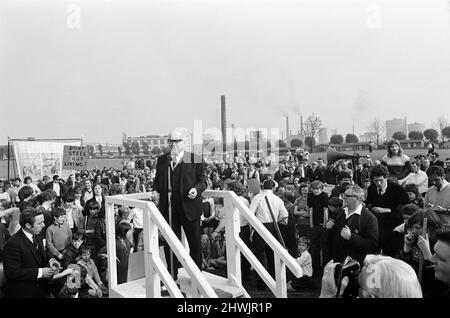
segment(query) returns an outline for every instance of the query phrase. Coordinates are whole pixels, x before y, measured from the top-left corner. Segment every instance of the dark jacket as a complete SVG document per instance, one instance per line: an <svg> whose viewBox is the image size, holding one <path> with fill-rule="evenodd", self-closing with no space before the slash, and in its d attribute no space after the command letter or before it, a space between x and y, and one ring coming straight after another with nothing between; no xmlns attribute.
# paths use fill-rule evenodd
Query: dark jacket
<svg viewBox="0 0 450 318"><path fill-rule="evenodd" d="M49 280L42 278L38 279L38 272L39 268L48 267L47 260L41 239L37 239L39 247L38 250L26 236L21 229L6 242L4 252L4 272L6 280L5 285L5 298L43 298L49 296Z"/></svg>
<svg viewBox="0 0 450 318"><path fill-rule="evenodd" d="M187 219L190 221L199 220L202 212L202 192L207 188L206 177L204 170L204 165L201 158L191 153L185 151L182 160L179 164L181 169L181 177L179 187L179 195L181 199L181 204ZM168 217L168 199L167 195L168 181L168 172L170 168L170 160L169 162L170 153L166 153L158 158L154 183L154 188L160 195L160 205L159 209L164 216ZM196 188L197 192L197 197L192 200L188 198L188 193L191 188Z"/></svg>
<svg viewBox="0 0 450 318"><path fill-rule="evenodd" d="M342 262L348 256L362 264L366 255L378 253L378 222L376 217L369 211L363 207L360 215L354 214L348 219L346 219L346 215L343 210L335 219L333 228L330 230L329 241L328 241L332 258L336 262ZM351 231L351 236L349 240L346 240L341 237L341 229L347 225Z"/></svg>

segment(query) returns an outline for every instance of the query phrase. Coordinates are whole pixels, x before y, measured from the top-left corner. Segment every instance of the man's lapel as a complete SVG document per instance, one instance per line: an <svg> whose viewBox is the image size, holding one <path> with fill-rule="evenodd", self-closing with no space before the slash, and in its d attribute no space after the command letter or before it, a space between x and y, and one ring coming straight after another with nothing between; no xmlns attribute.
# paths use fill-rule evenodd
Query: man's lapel
<svg viewBox="0 0 450 318"><path fill-rule="evenodd" d="M20 228L20 232L22 236L22 239L27 246L31 252L37 263L40 264L43 262L40 255L38 251L34 245L23 232L22 228L21 230ZM42 250L42 244L39 245L40 250ZM38 242L39 244L39 239Z"/></svg>

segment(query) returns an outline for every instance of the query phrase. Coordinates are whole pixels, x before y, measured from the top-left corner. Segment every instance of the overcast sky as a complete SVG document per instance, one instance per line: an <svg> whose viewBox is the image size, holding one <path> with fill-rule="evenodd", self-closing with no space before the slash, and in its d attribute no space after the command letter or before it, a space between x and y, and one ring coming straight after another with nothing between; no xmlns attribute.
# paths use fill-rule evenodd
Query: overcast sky
<svg viewBox="0 0 450 318"><path fill-rule="evenodd" d="M8 136L15 138L71 138L83 135L88 142L120 143L122 131L131 136L168 133L175 126L193 127L194 119L203 119L203 128L220 127L220 95L226 95L229 126L232 122L236 127L285 128L284 114L290 114L290 128L294 133L299 127L299 112L305 118L314 113L322 119L323 126L343 134L351 132L354 124L357 135L364 132L369 121L375 117L389 119L407 116L408 122L424 122L429 126L440 114L450 119L450 0L295 0L145 1L0 1L0 144L6 144ZM76 13L70 3L80 7L80 29L73 18Z"/></svg>

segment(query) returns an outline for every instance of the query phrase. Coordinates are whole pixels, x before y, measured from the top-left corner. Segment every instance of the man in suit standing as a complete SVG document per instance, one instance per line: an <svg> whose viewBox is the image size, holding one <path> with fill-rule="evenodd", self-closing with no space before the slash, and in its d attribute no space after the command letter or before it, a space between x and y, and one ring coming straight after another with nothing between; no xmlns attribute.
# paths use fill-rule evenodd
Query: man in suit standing
<svg viewBox="0 0 450 318"><path fill-rule="evenodd" d="M28 207L20 215L20 222L21 229L16 233L6 242L4 250L4 272L6 280L5 285L5 297L10 298L43 298L49 295L49 279L53 274L53 270L47 266L47 260L43 245L42 240L38 235L44 227L44 216L34 208Z"/></svg>
<svg viewBox="0 0 450 318"><path fill-rule="evenodd" d="M56 194L55 206L59 206L61 202L61 198L64 194L65 192L65 188L64 184L60 181L60 177L58 175L54 175L53 178L53 182L50 182L46 184L46 190L53 190Z"/></svg>
<svg viewBox="0 0 450 318"><path fill-rule="evenodd" d="M199 268L201 268L202 259L201 250L201 226L200 219L202 212L202 192L207 188L206 177L204 170L204 165L201 158L183 150L183 143L186 135L182 129L176 128L169 135L169 144L170 152L159 157L157 161L156 172L154 183L154 190L160 195L159 208L164 217L168 221L176 235L181 239L181 228L182 226L189 245L190 253L192 258ZM165 253L167 262L170 271L170 247L165 243ZM179 263L174 255L174 278L177 277L176 269ZM171 221L169 215L169 191L171 194Z"/></svg>

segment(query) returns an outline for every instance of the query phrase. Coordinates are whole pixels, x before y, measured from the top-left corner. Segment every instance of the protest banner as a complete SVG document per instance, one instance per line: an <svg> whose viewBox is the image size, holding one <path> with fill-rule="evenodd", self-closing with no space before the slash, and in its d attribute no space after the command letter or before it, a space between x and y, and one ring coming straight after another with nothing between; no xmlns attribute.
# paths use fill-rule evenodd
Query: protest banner
<svg viewBox="0 0 450 318"><path fill-rule="evenodd" d="M63 164L62 166L63 170L81 170L85 169L87 162L88 157L87 154L86 147L78 146L64 145L63 156Z"/></svg>

